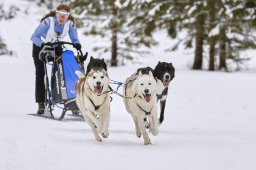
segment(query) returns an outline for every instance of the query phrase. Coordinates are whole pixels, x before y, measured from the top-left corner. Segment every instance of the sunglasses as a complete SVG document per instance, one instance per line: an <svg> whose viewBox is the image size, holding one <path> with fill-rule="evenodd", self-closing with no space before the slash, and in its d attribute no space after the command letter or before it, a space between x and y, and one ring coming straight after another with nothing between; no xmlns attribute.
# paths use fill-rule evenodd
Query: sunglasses
<svg viewBox="0 0 256 170"><path fill-rule="evenodd" d="M56 11L56 15L59 17L67 17L71 14L68 12L60 11Z"/></svg>

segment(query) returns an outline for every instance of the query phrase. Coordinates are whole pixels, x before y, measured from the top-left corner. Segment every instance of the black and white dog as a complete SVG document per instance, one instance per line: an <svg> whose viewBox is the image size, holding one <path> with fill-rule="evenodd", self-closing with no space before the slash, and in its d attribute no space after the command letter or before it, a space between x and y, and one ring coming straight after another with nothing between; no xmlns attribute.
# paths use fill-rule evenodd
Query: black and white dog
<svg viewBox="0 0 256 170"><path fill-rule="evenodd" d="M172 64L173 63L161 62L159 61L155 68L153 69L150 67L139 68L137 71L137 72L141 71L144 74L149 74L150 71L153 72L153 75L156 80L157 84L157 101L161 100L160 101L160 110L159 125L163 122L164 118L164 114L166 102L166 97L167 99L169 85L171 81L175 76L175 69ZM146 118L143 120L145 121L145 125L148 129L149 126L149 123L148 123Z"/></svg>
<svg viewBox="0 0 256 170"><path fill-rule="evenodd" d="M153 74L156 79L157 79L157 101L161 100L160 101L160 113L159 124L161 124L163 122L164 118L164 114L166 102L166 97L167 99L169 85L175 76L175 69L172 64L173 63L161 62L159 61L154 70Z"/></svg>

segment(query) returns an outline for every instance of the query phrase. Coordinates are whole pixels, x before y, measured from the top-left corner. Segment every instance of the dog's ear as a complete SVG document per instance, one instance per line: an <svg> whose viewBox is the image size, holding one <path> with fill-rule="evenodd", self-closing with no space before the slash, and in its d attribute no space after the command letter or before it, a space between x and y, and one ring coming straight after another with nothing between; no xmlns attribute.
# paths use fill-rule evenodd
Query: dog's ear
<svg viewBox="0 0 256 170"><path fill-rule="evenodd" d="M92 57L91 55L90 60L94 60L93 55Z"/></svg>
<svg viewBox="0 0 256 170"><path fill-rule="evenodd" d="M85 78L85 75L79 71L75 71L75 72L79 79Z"/></svg>
<svg viewBox="0 0 256 170"><path fill-rule="evenodd" d="M139 72L139 77L143 76L142 75L142 72L140 70Z"/></svg>
<svg viewBox="0 0 256 170"><path fill-rule="evenodd" d="M105 59L101 59L104 61L104 65L103 66L106 71L107 71L107 66L104 60Z"/></svg>
<svg viewBox="0 0 256 170"><path fill-rule="evenodd" d="M152 71L149 71L149 76L152 77L153 77L153 75Z"/></svg>

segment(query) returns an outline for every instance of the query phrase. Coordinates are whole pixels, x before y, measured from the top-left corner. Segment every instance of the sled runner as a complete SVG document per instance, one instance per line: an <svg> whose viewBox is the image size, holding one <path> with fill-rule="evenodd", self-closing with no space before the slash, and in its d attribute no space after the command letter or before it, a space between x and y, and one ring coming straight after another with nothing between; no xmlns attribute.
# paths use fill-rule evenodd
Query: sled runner
<svg viewBox="0 0 256 170"><path fill-rule="evenodd" d="M77 117L81 116L75 100L76 96L75 89L75 85L78 78L74 71L79 71L84 72L83 67L83 61L85 61L88 53L84 56L81 50L77 51L77 55L75 56L74 52L65 48L65 45L71 45L71 46L75 45L69 42L59 41L49 44L45 45L40 52L39 55L40 60L44 62L45 74L45 112L44 114L53 119L62 120L64 117L67 111L71 111L73 115ZM54 51L57 46L64 49L60 56L56 56Z"/></svg>

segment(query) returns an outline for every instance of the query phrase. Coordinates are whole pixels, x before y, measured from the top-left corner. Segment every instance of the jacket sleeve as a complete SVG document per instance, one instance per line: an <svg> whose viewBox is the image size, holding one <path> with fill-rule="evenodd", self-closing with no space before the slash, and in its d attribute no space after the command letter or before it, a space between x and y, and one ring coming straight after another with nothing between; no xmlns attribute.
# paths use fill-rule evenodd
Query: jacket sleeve
<svg viewBox="0 0 256 170"><path fill-rule="evenodd" d="M46 34L50 26L50 22L48 18L44 20L43 20L38 27L37 27L32 35L31 39L34 44L39 47L40 47L43 42L41 38L44 34Z"/></svg>
<svg viewBox="0 0 256 170"><path fill-rule="evenodd" d="M77 29L74 23L74 22L71 21L70 24L69 28L69 32L68 33L71 40L73 44L79 43L80 44L77 33Z"/></svg>

